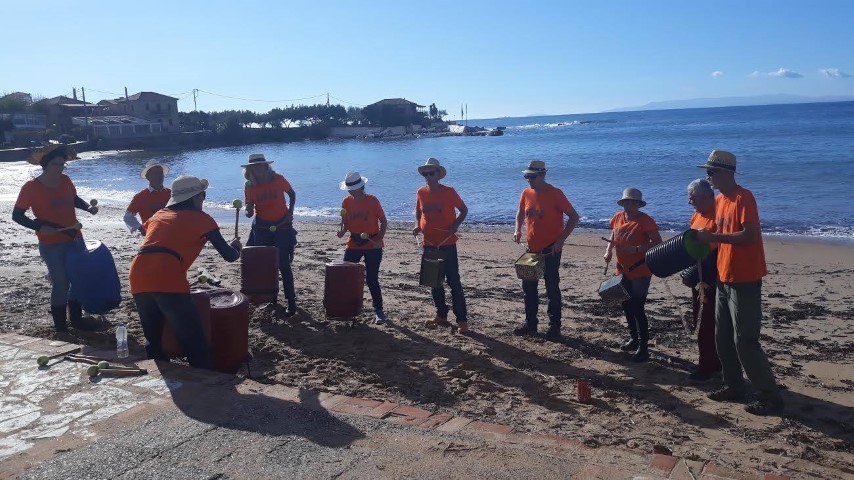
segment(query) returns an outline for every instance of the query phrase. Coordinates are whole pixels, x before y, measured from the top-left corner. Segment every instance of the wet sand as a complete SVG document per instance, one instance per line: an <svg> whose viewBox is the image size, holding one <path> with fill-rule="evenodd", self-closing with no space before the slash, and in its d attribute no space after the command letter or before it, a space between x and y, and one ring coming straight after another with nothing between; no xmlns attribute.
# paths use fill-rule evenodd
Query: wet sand
<svg viewBox="0 0 854 480"><path fill-rule="evenodd" d="M286 320L274 305L254 307L250 327L253 378L323 391L397 402L513 426L516 430L570 435L590 446L612 445L649 451L658 445L690 459L709 460L741 470L780 471L796 477L842 478L854 474L854 283L854 246L765 237L769 274L764 283L764 319L762 341L788 404L783 416L755 417L743 411L741 404L715 403L704 396L720 383L688 384L687 368L697 360L696 341L682 330L681 314L690 309L688 291L677 278L653 279L647 309L650 319L652 361L635 365L617 347L626 333L621 309L603 306L595 291L603 276L601 232L572 234L562 258L561 285L564 298L564 342L512 336L512 328L522 323L521 286L512 265L523 249L510 241L510 231L463 231L459 245L460 267L468 303L472 336L453 335L448 328L428 329L422 323L434 313L428 288L417 285L420 255L407 226L395 226L387 236L381 275L388 325L371 325L370 295L365 288L364 324L352 329L347 321L325 318L322 302L325 262L343 257L344 244L334 235L336 224L298 222L299 244L294 262L299 314ZM111 249L125 287L123 305L103 317L110 325L101 332L55 335L48 311L49 283L32 234L9 220L0 223L1 330L96 345L113 345L113 324L128 322L132 349L141 350L142 334L127 287L126 272L140 241L120 224L121 211L107 207L96 217L81 216L87 240L103 240ZM202 266L219 276L226 287L239 289L239 262L227 265L209 245L189 273ZM575 401L575 379L590 379L594 401L588 406ZM0 204L2 218L11 218L11 204ZM544 298L541 304L541 331L547 323ZM249 226L242 217L241 238L246 238ZM228 238L234 223L222 222Z"/></svg>

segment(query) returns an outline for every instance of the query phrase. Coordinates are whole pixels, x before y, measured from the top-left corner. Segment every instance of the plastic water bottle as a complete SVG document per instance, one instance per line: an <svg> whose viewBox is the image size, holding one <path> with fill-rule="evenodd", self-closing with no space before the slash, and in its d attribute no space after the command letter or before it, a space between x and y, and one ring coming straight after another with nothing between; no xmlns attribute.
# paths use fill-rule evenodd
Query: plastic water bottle
<svg viewBox="0 0 854 480"><path fill-rule="evenodd" d="M116 329L117 351L117 358L126 358L129 356L129 352L127 340L127 333L125 325L123 323L118 325Z"/></svg>

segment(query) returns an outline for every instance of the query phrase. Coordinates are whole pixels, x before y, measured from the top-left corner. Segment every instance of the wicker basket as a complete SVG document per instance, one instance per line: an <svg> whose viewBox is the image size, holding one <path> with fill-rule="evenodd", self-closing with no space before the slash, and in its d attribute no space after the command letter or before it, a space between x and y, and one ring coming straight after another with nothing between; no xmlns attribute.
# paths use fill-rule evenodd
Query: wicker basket
<svg viewBox="0 0 854 480"><path fill-rule="evenodd" d="M528 252L530 253L525 253L518 258L515 264L515 268L518 279L529 281L536 281L542 278L544 274L544 269L545 263L541 254Z"/></svg>

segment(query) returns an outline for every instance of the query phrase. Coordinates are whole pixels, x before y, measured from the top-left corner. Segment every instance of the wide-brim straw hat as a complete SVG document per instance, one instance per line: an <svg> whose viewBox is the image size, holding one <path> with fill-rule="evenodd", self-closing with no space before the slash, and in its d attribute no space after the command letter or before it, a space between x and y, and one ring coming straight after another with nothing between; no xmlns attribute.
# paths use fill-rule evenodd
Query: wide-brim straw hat
<svg viewBox="0 0 854 480"><path fill-rule="evenodd" d="M141 178L146 179L147 174L150 169L156 167L160 167L163 171L164 178L169 171L169 167L165 165L154 160L150 160L152 161L147 162L141 172L140 175Z"/></svg>
<svg viewBox="0 0 854 480"><path fill-rule="evenodd" d="M249 159L247 164L242 164L241 167L247 167L253 165L261 164L265 164L270 165L273 161L266 160L264 154L259 153L249 154Z"/></svg>
<svg viewBox="0 0 854 480"><path fill-rule="evenodd" d="M350 191L357 190L365 186L368 181L368 177L362 177L359 172L355 171L351 171L346 174L344 181L339 183L339 188L344 191Z"/></svg>
<svg viewBox="0 0 854 480"><path fill-rule="evenodd" d="M698 168L721 170L728 171L738 174L741 173L736 171L736 156L730 152L716 149L711 152L705 164L697 165Z"/></svg>
<svg viewBox="0 0 854 480"><path fill-rule="evenodd" d="M527 174L544 174L549 170L545 166L544 162L540 160L531 160L529 165L526 169L521 172Z"/></svg>
<svg viewBox="0 0 854 480"><path fill-rule="evenodd" d="M438 179L441 179L445 177L447 173L446 169L440 163L438 159L431 157L426 160L425 164L418 167L418 173L423 175L423 171L430 169L436 169L438 172Z"/></svg>
<svg viewBox="0 0 854 480"><path fill-rule="evenodd" d="M623 202L627 200L632 200L640 202L640 206L642 207L646 206L646 202L643 200L641 191L635 188L625 188L621 199L617 201L617 205L623 206Z"/></svg>
<svg viewBox="0 0 854 480"><path fill-rule="evenodd" d="M66 148L66 159L71 160L80 159L73 147L63 144L52 144L32 152L27 159L28 163L35 165L40 165L42 159L48 154L58 149L62 148Z"/></svg>
<svg viewBox="0 0 854 480"><path fill-rule="evenodd" d="M180 203L197 195L207 189L209 184L206 179L202 179L192 176L180 176L173 181L171 185L171 196L166 206L169 206Z"/></svg>

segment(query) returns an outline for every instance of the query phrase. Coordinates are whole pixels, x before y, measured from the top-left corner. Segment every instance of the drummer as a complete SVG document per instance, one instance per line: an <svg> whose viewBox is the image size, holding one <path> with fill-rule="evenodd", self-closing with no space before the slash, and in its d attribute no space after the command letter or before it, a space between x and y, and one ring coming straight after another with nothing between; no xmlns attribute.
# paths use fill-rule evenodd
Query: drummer
<svg viewBox="0 0 854 480"><path fill-rule="evenodd" d="M40 255L47 266L51 281L50 309L55 328L59 332L68 332L67 321L69 317L72 327L82 330L96 330L101 323L90 317L83 318L81 305L74 296L66 269L66 258L70 251L85 248L74 208L86 211L93 215L98 212L98 207L88 203L78 196L74 185L69 177L63 173L67 161L78 158L73 148L66 145L53 145L30 155L28 163L41 166L42 173L22 186L11 216L15 222L36 232ZM28 217L25 212L31 208L35 219Z"/></svg>
<svg viewBox="0 0 854 480"><path fill-rule="evenodd" d="M246 246L274 246L278 248L279 256L279 266L285 295L288 305L284 316L289 317L296 313L296 299L292 268L293 255L296 242L296 232L292 225L296 194L288 181L270 166L274 161L267 161L263 153L250 154L248 163L240 166L245 167L244 176L247 180L245 190L245 205L247 217L255 216ZM284 200L287 194L289 201Z"/></svg>
<svg viewBox="0 0 854 480"><path fill-rule="evenodd" d="M383 241L387 228L387 220L379 200L375 196L365 193L365 184L369 180L358 173L350 171L339 185L340 190L349 191L349 195L343 199L341 212L342 220L337 235L340 239L348 232L350 233L344 255L344 261L358 263L364 256L366 268L366 281L372 298L375 315L374 324L383 324L387 321L383 308L383 302L379 279L379 270L382 259L384 245Z"/></svg>
<svg viewBox="0 0 854 480"><path fill-rule="evenodd" d="M623 212L618 212L609 220L612 231L604 257L609 264L615 251L617 259L617 273L623 275L623 285L630 297L622 303L631 338L620 347L622 351L633 352L632 361L640 363L648 360L648 322L645 310L645 305L652 274L648 267L644 264L645 251L662 242L658 226L652 217L639 210L647 204L642 197L642 192L635 188L626 188L617 204L623 208Z"/></svg>
<svg viewBox="0 0 854 480"><path fill-rule="evenodd" d="M137 214L143 223L149 219L155 212L165 207L171 197L171 190L164 187L164 179L169 170L167 166L152 159L145 165L140 174L141 178L146 179L149 183L148 187L135 194L127 208L123 218L124 223L131 232L138 232L144 236L142 225L137 219Z"/></svg>
<svg viewBox="0 0 854 480"><path fill-rule="evenodd" d="M548 170L542 160L532 160L527 168L522 172L530 187L522 191L517 212L513 238L516 243L520 243L522 221L525 220L527 251L543 255L544 267L544 279L548 300L549 329L544 337L548 340L560 340L562 301L559 283L560 262L564 243L579 221L579 216L563 192L558 188L546 182L545 177ZM522 286L524 294L525 316L525 324L513 330L515 335L532 335L536 333L538 324L537 313L539 300L537 280L522 280ZM563 220L564 214L568 217L565 225Z"/></svg>
<svg viewBox="0 0 854 480"><path fill-rule="evenodd" d="M240 257L241 244L239 238L235 238L228 244L224 239L215 220L202 210L208 184L207 180L191 176L181 176L173 181L170 198L165 208L156 212L143 226L145 237L138 253L131 263L129 275L131 291L136 304L145 337L147 341L146 352L149 359L166 359L162 351L162 335L165 321L171 326L192 367L209 368L211 364L210 354L199 314L192 299L186 273L207 242L211 242L225 261L232 262Z"/></svg>

